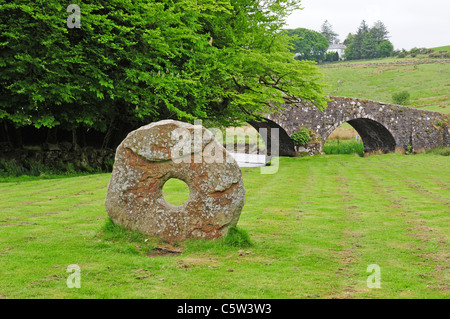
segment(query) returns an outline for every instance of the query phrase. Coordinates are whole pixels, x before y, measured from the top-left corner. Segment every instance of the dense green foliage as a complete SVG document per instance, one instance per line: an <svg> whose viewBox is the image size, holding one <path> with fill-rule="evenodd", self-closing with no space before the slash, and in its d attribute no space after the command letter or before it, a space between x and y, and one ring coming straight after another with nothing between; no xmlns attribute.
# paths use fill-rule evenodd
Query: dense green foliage
<svg viewBox="0 0 450 319"><path fill-rule="evenodd" d="M16 126L52 127L59 126L67 130L81 128L105 132L121 123L130 127L164 118L171 118L189 121L199 118L222 124L231 124L237 121L244 121L266 111L269 102L294 101L298 98L314 101L318 107L326 106L319 82L321 76L313 62L295 60L289 50L289 38L282 30L287 15L300 4L295 0L231 0L215 1L211 0L111 1L92 0L81 3L81 28L68 28L66 22L69 15L66 5L57 0L11 1L0 0L0 119Z"/></svg>
<svg viewBox="0 0 450 319"><path fill-rule="evenodd" d="M376 49L377 51L377 57L381 58L385 57L389 57L392 54L393 50L393 44L389 41L383 41L378 45Z"/></svg>
<svg viewBox="0 0 450 319"><path fill-rule="evenodd" d="M339 55L339 53L338 52L330 51L331 52L327 52L325 56L325 61L330 62L335 62L340 60Z"/></svg>
<svg viewBox="0 0 450 319"><path fill-rule="evenodd" d="M345 55L347 60L362 59L381 58L390 56L393 51L393 45L388 39L388 32L386 27L381 21L377 21L370 29L364 20L363 20L360 25L356 33L357 34L349 34L344 43L347 47L345 51Z"/></svg>
<svg viewBox="0 0 450 319"><path fill-rule="evenodd" d="M295 29L288 29L287 34L293 38L291 51L296 54L295 58L299 60L307 60L314 61L318 62L324 60L325 56L327 50L329 45L327 40L324 36L319 33L315 31L303 28L299 28Z"/></svg>

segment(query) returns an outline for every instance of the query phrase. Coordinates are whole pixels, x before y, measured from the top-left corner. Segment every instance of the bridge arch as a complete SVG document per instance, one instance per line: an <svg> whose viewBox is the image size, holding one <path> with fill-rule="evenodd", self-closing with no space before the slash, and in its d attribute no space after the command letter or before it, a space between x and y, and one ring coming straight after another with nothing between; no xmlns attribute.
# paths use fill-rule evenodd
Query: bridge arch
<svg viewBox="0 0 450 319"><path fill-rule="evenodd" d="M260 128L263 128L267 129L267 135L264 141L266 145L268 155L271 155L272 151L272 147L278 147L278 151L280 156L295 156L296 154L294 144L292 140L288 134L285 129L278 124L271 120L263 117L260 121L251 120L247 122L259 132ZM278 129L278 133L279 141L272 141L272 134L271 129Z"/></svg>
<svg viewBox="0 0 450 319"><path fill-rule="evenodd" d="M391 152L395 151L396 143L395 139L393 135L386 125L368 116L364 117L358 118L346 118L336 123L329 129L325 131L322 137L322 142L324 143L332 132L339 126L346 122L352 126L358 133L364 145L364 153L380 150L385 153Z"/></svg>

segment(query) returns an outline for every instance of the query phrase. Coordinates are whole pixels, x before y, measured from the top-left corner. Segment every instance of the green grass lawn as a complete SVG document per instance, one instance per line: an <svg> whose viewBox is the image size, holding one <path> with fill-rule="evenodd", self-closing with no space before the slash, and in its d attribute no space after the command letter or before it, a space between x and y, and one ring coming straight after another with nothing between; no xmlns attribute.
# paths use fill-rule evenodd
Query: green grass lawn
<svg viewBox="0 0 450 319"><path fill-rule="evenodd" d="M125 232L108 221L104 201L110 174L98 174L68 178L0 183L0 298L449 298L449 222L450 178L448 157L425 154L411 156L389 154L364 157L348 155L331 155L297 158L281 158L279 172L273 175L261 175L259 168L242 168L246 191L246 202L237 227L250 235L251 247L236 247L219 240L212 241L190 240L176 245L183 252L178 255L158 255L151 249L164 245L159 240L130 232ZM73 263L81 267L81 288L67 288L66 281L68 276L67 267ZM366 268L372 264L380 265L381 289L369 289L366 281L370 274Z"/></svg>
<svg viewBox="0 0 450 319"><path fill-rule="evenodd" d="M404 60L396 58L388 58L369 61L351 61L359 64L355 65L344 62L321 67L321 70L324 74L324 82L329 85L325 90L327 94L334 96L342 96L366 99L385 102L392 103L392 94L400 91L407 90L411 96L410 102L407 106L444 113L450 113L450 63L437 60L435 63L419 63L421 59L414 59L418 64L400 65L376 65L372 63L395 62L394 59L398 62Z"/></svg>

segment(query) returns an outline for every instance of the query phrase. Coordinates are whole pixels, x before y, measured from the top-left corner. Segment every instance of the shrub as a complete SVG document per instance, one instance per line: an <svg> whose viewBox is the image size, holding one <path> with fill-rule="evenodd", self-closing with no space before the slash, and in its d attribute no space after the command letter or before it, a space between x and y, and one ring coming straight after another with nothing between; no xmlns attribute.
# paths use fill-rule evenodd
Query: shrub
<svg viewBox="0 0 450 319"><path fill-rule="evenodd" d="M114 164L115 160L114 156L113 158L108 158L104 160L104 165L107 172L111 172L113 169Z"/></svg>
<svg viewBox="0 0 450 319"><path fill-rule="evenodd" d="M23 175L38 176L52 171L51 167L46 167L45 165L38 161L32 160L26 160L25 163L24 168L28 170L27 172L23 171L22 173Z"/></svg>
<svg viewBox="0 0 450 319"><path fill-rule="evenodd" d="M408 145L406 149L406 150L405 154L408 155L412 154L413 150L413 149L412 145Z"/></svg>
<svg viewBox="0 0 450 319"><path fill-rule="evenodd" d="M336 52L331 52L333 51L326 53L325 56L325 61L330 62L340 61L339 60L339 54Z"/></svg>
<svg viewBox="0 0 450 319"><path fill-rule="evenodd" d="M14 160L9 160L0 159L0 169L2 173L2 176L6 176L17 177L26 174L27 172L26 168L25 168Z"/></svg>
<svg viewBox="0 0 450 319"><path fill-rule="evenodd" d="M391 42L389 41L383 41L378 45L376 49L377 51L378 57L386 57L390 56L393 52L393 46Z"/></svg>
<svg viewBox="0 0 450 319"><path fill-rule="evenodd" d="M426 154L430 154L446 156L450 156L450 147L440 147L438 148L432 149L425 152Z"/></svg>
<svg viewBox="0 0 450 319"><path fill-rule="evenodd" d="M8 160L4 159L0 159L0 177L7 178L25 176L32 176L36 177L41 176L45 178L51 175L75 175L89 173L89 174L100 173L104 171L109 172L111 171L114 160L110 161L105 171L100 166L94 167L82 164L76 168L72 162L65 163L61 160L59 163L55 163L52 165L43 163L33 159L27 159L22 162L19 162L14 159Z"/></svg>
<svg viewBox="0 0 450 319"><path fill-rule="evenodd" d="M305 146L310 142L311 138L311 133L309 129L305 127L301 127L301 129L300 130L295 132L290 136L296 146Z"/></svg>
<svg viewBox="0 0 450 319"><path fill-rule="evenodd" d="M448 58L450 57L450 53L443 51L438 52L430 53L428 56L431 58Z"/></svg>
<svg viewBox="0 0 450 319"><path fill-rule="evenodd" d="M404 91L397 92L393 94L392 93L392 97L393 103L401 105L406 105L409 103L410 95L408 91L404 90Z"/></svg>

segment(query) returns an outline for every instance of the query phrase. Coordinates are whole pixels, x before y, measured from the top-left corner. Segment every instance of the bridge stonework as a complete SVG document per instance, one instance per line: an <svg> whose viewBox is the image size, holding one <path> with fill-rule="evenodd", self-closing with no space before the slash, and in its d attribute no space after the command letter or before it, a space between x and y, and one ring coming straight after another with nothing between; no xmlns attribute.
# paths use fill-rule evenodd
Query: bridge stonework
<svg viewBox="0 0 450 319"><path fill-rule="evenodd" d="M340 125L347 121L358 132L364 144L364 152L379 150L386 152L393 152L396 148L412 151L433 149L442 146L450 146L450 126L449 115L407 107L368 100L340 97L332 97L328 103L328 107L323 111L318 110L315 106L305 103L293 105L285 105L275 113L269 115L265 122L250 122L255 128L268 127L280 127L280 156L291 156L295 155L294 145L289 136L304 126L313 130L320 138L323 144L330 134Z"/></svg>

